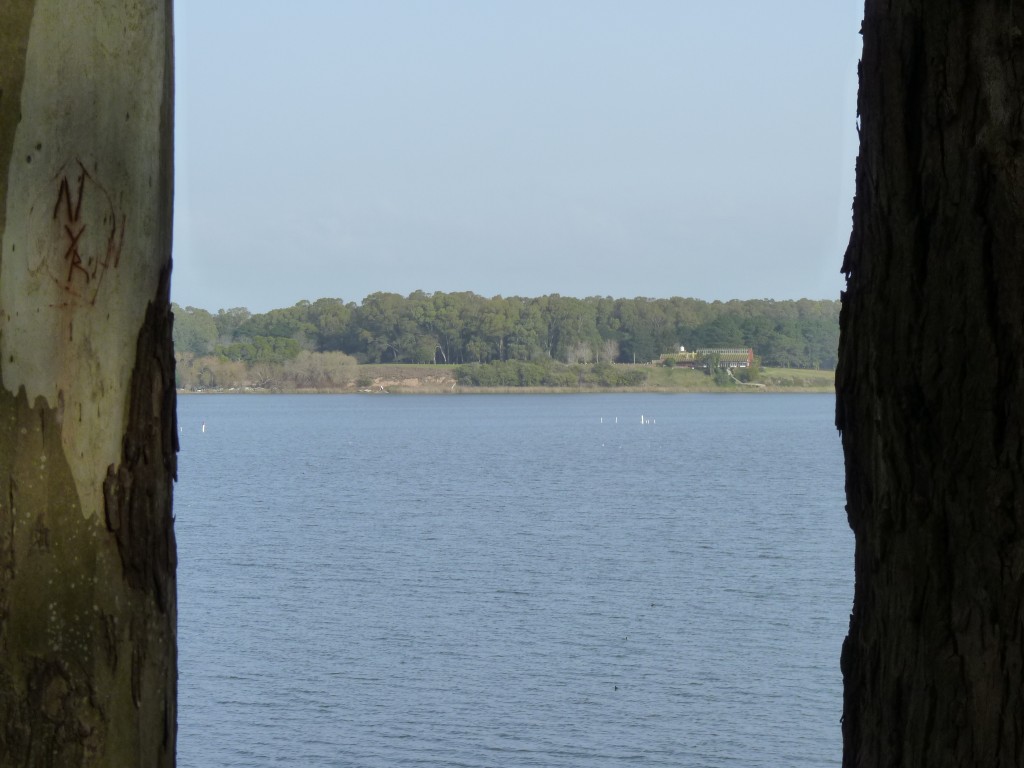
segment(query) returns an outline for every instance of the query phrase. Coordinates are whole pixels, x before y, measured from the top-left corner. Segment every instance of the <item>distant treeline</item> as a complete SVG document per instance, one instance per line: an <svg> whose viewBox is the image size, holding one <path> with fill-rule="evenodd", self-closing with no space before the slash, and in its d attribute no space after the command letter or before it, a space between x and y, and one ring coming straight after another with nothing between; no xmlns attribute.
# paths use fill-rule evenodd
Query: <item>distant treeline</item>
<svg viewBox="0 0 1024 768"><path fill-rule="evenodd" d="M568 363L626 362L646 363L680 347L751 347L766 366L833 369L837 359L839 302L819 300L778 301L768 300L709 302L688 298L654 299L572 298L554 294L537 298L509 297L486 298L472 293L426 293L419 290L406 297L392 293L373 293L359 304L328 298L254 315L243 307L216 311L174 305L174 340L177 352L195 356L217 355L224 359L248 363L283 363L307 352L342 352L362 363L450 363L553 360Z"/></svg>

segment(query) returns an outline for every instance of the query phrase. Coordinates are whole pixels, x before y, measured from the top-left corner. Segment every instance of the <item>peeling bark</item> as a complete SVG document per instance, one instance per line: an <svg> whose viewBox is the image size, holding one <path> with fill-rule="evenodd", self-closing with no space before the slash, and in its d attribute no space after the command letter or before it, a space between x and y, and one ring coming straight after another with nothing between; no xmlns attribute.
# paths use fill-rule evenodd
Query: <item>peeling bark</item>
<svg viewBox="0 0 1024 768"><path fill-rule="evenodd" d="M58 0L14 0L0 4L0 427L0 766L169 766L174 764L176 725L176 627L175 552L171 506L177 451L169 294L171 232L173 91L170 5L162 0L100 0L72 9Z"/></svg>
<svg viewBox="0 0 1024 768"><path fill-rule="evenodd" d="M169 308L169 273L167 269L161 282L161 293L168 300L150 305L143 328L139 335L132 381L128 428L125 434L122 463L116 468L110 464L103 486L107 529L115 535L125 578L133 589L152 590L160 610L166 610L168 602L167 585L172 583L176 565L175 547L171 515L171 488L166 479L176 477L177 435L171 312Z"/></svg>
<svg viewBox="0 0 1024 768"><path fill-rule="evenodd" d="M848 276L841 317L840 365L837 374L837 425L842 432L846 464L848 516L856 537L854 606L844 652L844 766L1018 766L1024 763L1024 358L1024 90L1024 10L1008 0L867 0L859 101L861 125L853 231L843 267Z"/></svg>

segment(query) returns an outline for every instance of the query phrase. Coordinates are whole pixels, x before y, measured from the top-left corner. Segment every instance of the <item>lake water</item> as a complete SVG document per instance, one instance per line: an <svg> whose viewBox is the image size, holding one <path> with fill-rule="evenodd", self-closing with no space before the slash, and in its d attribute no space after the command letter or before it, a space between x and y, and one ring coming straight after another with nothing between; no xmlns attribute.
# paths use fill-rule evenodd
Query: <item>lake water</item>
<svg viewBox="0 0 1024 768"><path fill-rule="evenodd" d="M852 537L845 520L841 445L833 424L834 397L823 395L587 395L543 396L191 396L178 398L181 447L175 505L179 558L179 766L459 766L599 768L605 766L840 766L841 655L852 596Z"/></svg>

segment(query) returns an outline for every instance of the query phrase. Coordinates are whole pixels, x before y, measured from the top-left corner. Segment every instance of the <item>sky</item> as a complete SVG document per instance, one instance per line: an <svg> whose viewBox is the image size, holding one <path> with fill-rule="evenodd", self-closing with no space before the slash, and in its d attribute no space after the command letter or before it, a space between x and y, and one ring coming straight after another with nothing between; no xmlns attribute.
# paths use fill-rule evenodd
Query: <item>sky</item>
<svg viewBox="0 0 1024 768"><path fill-rule="evenodd" d="M695 297L703 300L837 298L844 282L839 270L849 236L857 140L856 98L862 0L302 0L178 0L175 4L176 110L175 212L172 299L183 306L265 311L327 296L357 303L373 292L473 292L485 296Z"/></svg>

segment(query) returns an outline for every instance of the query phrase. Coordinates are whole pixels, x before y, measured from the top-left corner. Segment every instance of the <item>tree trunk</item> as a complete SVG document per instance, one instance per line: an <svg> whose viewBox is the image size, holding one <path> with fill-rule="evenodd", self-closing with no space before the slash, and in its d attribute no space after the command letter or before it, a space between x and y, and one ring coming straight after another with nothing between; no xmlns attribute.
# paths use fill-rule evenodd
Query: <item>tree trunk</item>
<svg viewBox="0 0 1024 768"><path fill-rule="evenodd" d="M176 440L169 292L172 186L173 83L170 0L94 0L88 4L46 0L7 0L0 4L0 505L0 765L173 766L176 724L175 553L171 512Z"/></svg>
<svg viewBox="0 0 1024 768"><path fill-rule="evenodd" d="M837 375L837 425L843 433L849 520L856 537L854 607L842 658L844 687L844 766L1019 766L1024 764L1024 327L1024 89L1024 6L1009 0L867 0L859 101L861 128L853 232L843 268L849 277L841 317L840 365Z"/></svg>

